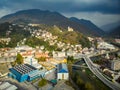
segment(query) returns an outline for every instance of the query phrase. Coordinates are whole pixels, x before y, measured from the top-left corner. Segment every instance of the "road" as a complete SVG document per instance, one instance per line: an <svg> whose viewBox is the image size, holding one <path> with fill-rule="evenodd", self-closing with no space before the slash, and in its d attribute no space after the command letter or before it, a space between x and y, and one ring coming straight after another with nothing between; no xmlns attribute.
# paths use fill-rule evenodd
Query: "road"
<svg viewBox="0 0 120 90"><path fill-rule="evenodd" d="M74 57L74 58L78 58L76 59L81 58L83 58L88 67L92 72L94 74L105 84L109 87L114 90L120 90L120 85L117 83L110 81L106 78L103 76L103 75L97 68L88 56L88 55L79 54Z"/></svg>
<svg viewBox="0 0 120 90"><path fill-rule="evenodd" d="M114 90L120 90L120 85L117 83L112 82L107 79L103 76L101 72L99 72L99 70L95 67L93 63L88 56L84 55L83 56L84 60L86 64L87 64L89 69L98 77L101 81L109 87L113 89Z"/></svg>
<svg viewBox="0 0 120 90"><path fill-rule="evenodd" d="M77 67L88 68L87 66L82 66L74 64L70 64L74 67Z"/></svg>

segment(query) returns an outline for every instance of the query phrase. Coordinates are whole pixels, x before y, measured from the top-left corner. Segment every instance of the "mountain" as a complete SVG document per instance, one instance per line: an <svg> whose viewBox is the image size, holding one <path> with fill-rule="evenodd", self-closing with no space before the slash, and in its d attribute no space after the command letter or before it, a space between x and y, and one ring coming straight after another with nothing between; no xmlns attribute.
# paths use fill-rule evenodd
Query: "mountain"
<svg viewBox="0 0 120 90"><path fill-rule="evenodd" d="M116 22L108 24L101 26L101 29L105 31L105 32L109 32L120 26L120 21Z"/></svg>
<svg viewBox="0 0 120 90"><path fill-rule="evenodd" d="M30 10L25 10L19 11L15 13L4 16L0 19L0 23L6 22L15 23L21 24L26 23L28 24L29 23L43 24L52 25L56 25L63 28L67 29L68 26L72 27L75 30L80 32L84 34L91 35L100 36L100 34L96 31L92 30L85 25L75 22L64 16L57 12L51 12L47 10L45 11L43 11L39 9L28 9Z"/></svg>
<svg viewBox="0 0 120 90"><path fill-rule="evenodd" d="M104 33L104 31L102 30L90 21L89 20L74 18L76 17L71 17L70 20L78 23L85 26L91 30L92 31L98 34L103 35Z"/></svg>
<svg viewBox="0 0 120 90"><path fill-rule="evenodd" d="M112 29L109 33L109 35L116 38L120 38L120 26L119 26L116 28Z"/></svg>

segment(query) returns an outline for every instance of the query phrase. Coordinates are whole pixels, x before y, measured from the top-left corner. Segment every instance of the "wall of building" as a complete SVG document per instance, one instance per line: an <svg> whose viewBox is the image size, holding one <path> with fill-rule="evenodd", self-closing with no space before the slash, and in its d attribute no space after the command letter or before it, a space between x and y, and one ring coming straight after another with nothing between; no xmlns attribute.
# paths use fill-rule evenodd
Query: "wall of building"
<svg viewBox="0 0 120 90"><path fill-rule="evenodd" d="M60 79L68 80L69 78L69 74L67 73L58 73L57 76L58 81Z"/></svg>

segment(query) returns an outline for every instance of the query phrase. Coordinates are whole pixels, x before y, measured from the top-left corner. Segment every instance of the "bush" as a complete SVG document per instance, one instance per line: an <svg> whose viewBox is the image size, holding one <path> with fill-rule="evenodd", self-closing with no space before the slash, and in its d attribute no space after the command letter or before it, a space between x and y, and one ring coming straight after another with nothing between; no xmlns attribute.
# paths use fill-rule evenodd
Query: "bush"
<svg viewBox="0 0 120 90"><path fill-rule="evenodd" d="M41 87L45 86L47 84L47 80L43 78L41 79L43 80L39 81L38 86Z"/></svg>

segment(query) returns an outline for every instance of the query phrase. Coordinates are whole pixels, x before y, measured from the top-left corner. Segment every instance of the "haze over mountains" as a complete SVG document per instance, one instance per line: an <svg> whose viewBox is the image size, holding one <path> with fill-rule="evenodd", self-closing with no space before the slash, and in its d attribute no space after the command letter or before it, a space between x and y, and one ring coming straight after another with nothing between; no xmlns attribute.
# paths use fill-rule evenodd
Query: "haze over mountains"
<svg viewBox="0 0 120 90"><path fill-rule="evenodd" d="M81 19L83 20L80 20L76 18L70 18L70 19L64 16L57 12L51 12L47 10L48 11L43 11L39 9L31 9L29 10L25 10L19 11L15 13L11 14L5 16L0 19L0 23L6 22L15 23L21 24L26 23L28 24L29 23L47 24L48 25L56 25L63 28L67 28L69 26L73 28L75 30L81 32L81 33L90 35L99 36L104 35L104 31L103 31L95 25L90 21L85 20Z"/></svg>
<svg viewBox="0 0 120 90"><path fill-rule="evenodd" d="M109 36L116 38L120 38L120 21L117 22L108 24L101 27L103 31L104 30Z"/></svg>
<svg viewBox="0 0 120 90"><path fill-rule="evenodd" d="M109 32L120 26L120 21L114 23L112 23L102 26L101 25L101 29L105 31L105 32Z"/></svg>

